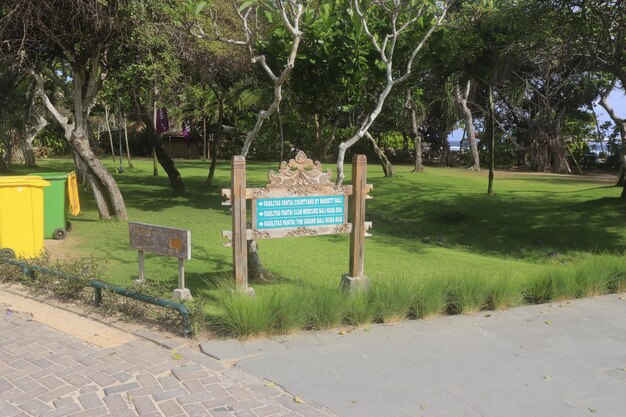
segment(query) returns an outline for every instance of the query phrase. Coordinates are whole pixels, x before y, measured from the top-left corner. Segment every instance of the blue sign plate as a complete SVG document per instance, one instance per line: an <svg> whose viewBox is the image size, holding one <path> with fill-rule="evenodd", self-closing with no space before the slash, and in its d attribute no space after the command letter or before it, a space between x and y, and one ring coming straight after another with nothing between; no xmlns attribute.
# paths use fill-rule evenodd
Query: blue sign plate
<svg viewBox="0 0 626 417"><path fill-rule="evenodd" d="M345 210L345 195L336 195L334 196L314 196L279 198L260 198L255 200L256 229L269 229L326 226L331 225L338 225L346 223Z"/></svg>

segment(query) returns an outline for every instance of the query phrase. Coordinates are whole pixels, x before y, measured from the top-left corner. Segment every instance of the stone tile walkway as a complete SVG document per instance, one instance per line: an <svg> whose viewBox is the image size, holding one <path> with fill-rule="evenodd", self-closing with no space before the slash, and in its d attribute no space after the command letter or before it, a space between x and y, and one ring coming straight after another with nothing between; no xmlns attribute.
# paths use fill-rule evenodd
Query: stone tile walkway
<svg viewBox="0 0 626 417"><path fill-rule="evenodd" d="M274 384L254 377L237 368L226 367L208 356L183 347L173 351L140 339L103 349L94 346L29 319L28 315L15 313L3 308L0 320L0 417L40 416L45 417L147 416L248 417L291 416L332 417L334 413L293 396Z"/></svg>

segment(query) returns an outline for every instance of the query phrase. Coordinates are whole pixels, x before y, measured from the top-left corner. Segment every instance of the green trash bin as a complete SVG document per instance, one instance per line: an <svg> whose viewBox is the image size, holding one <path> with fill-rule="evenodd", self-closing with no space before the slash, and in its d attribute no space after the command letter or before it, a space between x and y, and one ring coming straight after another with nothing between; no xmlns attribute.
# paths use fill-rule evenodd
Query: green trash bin
<svg viewBox="0 0 626 417"><path fill-rule="evenodd" d="M66 234L71 228L71 223L67 220L68 204L68 193L67 188L68 178L68 174L63 172L49 172L47 173L34 173L29 175L35 175L41 177L50 183L49 187L44 188L44 238L61 240L66 238Z"/></svg>

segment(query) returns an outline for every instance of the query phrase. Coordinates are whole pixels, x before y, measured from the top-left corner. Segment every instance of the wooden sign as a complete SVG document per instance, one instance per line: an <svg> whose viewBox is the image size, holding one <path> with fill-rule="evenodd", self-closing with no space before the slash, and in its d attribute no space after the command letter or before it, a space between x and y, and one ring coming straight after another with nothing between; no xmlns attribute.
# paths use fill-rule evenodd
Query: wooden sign
<svg viewBox="0 0 626 417"><path fill-rule="evenodd" d="M289 163L282 161L278 174L271 169L268 173L269 184L262 188L245 188L245 158L238 156L234 157L232 163L232 189L222 189L222 194L228 199L223 205L233 205L233 231L224 231L222 235L230 241L224 245L233 247L235 278L239 290L251 292L247 280L247 240L352 233L352 240L362 241L372 223L364 221L364 201L373 187L365 182L365 175L367 164L365 155L356 155L353 164L353 185L336 185L330 181L332 174L330 170L322 171L321 164L308 158L303 152L299 152ZM251 228L246 227L246 198L251 200ZM363 207L357 213L353 214L348 222L349 199L352 206ZM354 271L362 271L362 266L355 270L351 267L349 276L355 276ZM354 184L358 185L359 189L353 192ZM362 247L363 243L358 243L355 247ZM359 283L366 281L364 275ZM357 259L356 263L363 263L361 259ZM347 284L353 288L357 285ZM355 183L355 172L358 178Z"/></svg>
<svg viewBox="0 0 626 417"><path fill-rule="evenodd" d="M142 284L145 282L144 273L144 263L145 261L144 252L148 252L166 256L178 258L178 289L174 290L173 294L173 298L181 300L186 300L192 298L190 291L185 288L184 275L184 259L191 260L191 234L188 230L165 227L135 222L129 222L129 236L130 246L138 251L138 258L139 272L136 284Z"/></svg>
<svg viewBox="0 0 626 417"><path fill-rule="evenodd" d="M190 231L186 230L159 226L135 222L129 222L129 230L130 244L131 248L141 251L153 253L165 256L175 257L181 259L191 259L191 238Z"/></svg>

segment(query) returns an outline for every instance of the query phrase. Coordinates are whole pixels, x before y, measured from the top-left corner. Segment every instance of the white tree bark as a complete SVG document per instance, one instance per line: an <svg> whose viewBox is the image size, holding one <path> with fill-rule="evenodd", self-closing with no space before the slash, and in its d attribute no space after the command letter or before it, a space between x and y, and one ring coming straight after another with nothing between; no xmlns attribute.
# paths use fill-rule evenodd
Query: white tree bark
<svg viewBox="0 0 626 417"><path fill-rule="evenodd" d="M259 54L256 48L257 24L255 20L251 29L250 20L258 17L254 6L250 6L242 13L235 2L233 4L242 22L245 40L236 40L223 37L220 33L215 19L212 13L214 36L208 36L199 25L194 26L194 34L200 38L216 40L232 45L245 46L248 51L252 65L259 64L273 84L274 92L274 99L268 108L259 112L254 126L246 135L241 152L242 156L247 157L252 143L257 137L265 121L276 112L282 100L282 87L294 68L295 61L302 36L300 29L301 17L304 12L304 7L302 2L298 0L273 0L274 6L279 10L283 24L292 39L291 49L287 59L287 63L279 74L270 68L264 55Z"/></svg>
<svg viewBox="0 0 626 417"><path fill-rule="evenodd" d="M344 166L345 154L348 149L364 137L381 112L387 98L394 87L407 80L412 74L412 66L417 55L434 32L444 21L449 5L447 0L434 7L441 7L439 14L429 29L413 49L406 63L404 70L398 75L394 69L394 55L397 43L401 35L409 29L422 17L431 10L427 7L427 2L421 2L420 6L414 7L404 0L394 0L387 2L366 2L366 7L361 10L361 0L353 0L352 9L359 18L364 30L368 37L372 46L378 54L386 69L386 84L379 96L373 110L367 115L354 135L339 145L337 161L337 185L342 184L345 177L344 172ZM368 16L373 8L379 9L389 17L390 33L380 36L371 32L368 23ZM399 22L401 12L406 12L405 22ZM405 10L404 6L411 6ZM382 45L378 39L382 39Z"/></svg>
<svg viewBox="0 0 626 417"><path fill-rule="evenodd" d="M468 80L465 87L464 91L461 91L459 84L455 84L454 89L454 93L455 101L459 109L459 111L464 119L470 147L470 151L472 158L472 165L468 168L469 170L480 171L480 163L476 137L474 127L473 115L467 104L471 88L471 81Z"/></svg>
<svg viewBox="0 0 626 417"><path fill-rule="evenodd" d="M605 110L614 123L619 132L621 141L620 152L620 174L616 185L620 186L624 186L626 191L626 118L619 117L611 105L608 101L608 96L614 88L615 82L609 88L601 93L599 103Z"/></svg>

